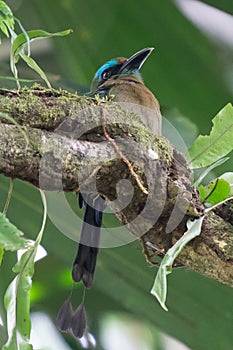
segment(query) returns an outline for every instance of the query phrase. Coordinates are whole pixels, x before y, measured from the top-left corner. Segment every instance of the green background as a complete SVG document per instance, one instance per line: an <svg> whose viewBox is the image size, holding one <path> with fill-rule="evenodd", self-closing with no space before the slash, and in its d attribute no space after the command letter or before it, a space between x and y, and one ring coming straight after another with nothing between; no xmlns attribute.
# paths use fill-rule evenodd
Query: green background
<svg viewBox="0 0 233 350"><path fill-rule="evenodd" d="M173 1L146 0L142 2L129 1L57 0L24 0L15 2L8 0L8 4L27 29L42 29L53 32L71 28L75 31L67 37L52 39L49 49L44 49L43 42L37 53L32 55L42 67L55 87L63 87L69 90L87 91L95 71L99 66L112 57L123 56L127 57L144 47L156 47L143 68L143 75L145 83L154 93L159 100L165 115L177 128L189 146L197 132L204 134L210 131L212 118L224 105L232 100L232 81L229 77L232 72L232 48L220 42L216 43L206 36L186 18L182 14ZM100 321L107 314L125 314L139 321L142 327L148 328L153 338L153 349L161 349L157 343L157 329L169 334L183 342L193 349L217 349L230 350L233 346L233 291L228 287L184 269L175 270L169 278L168 309L167 313L160 308L157 302L149 293L156 271L146 263L139 243L135 242L124 247L102 250L98 260L95 284L92 290L88 292L86 303L91 331L99 340ZM76 244L61 233L48 221L43 241L49 256L37 263L32 292L32 311L41 310L47 312L54 322L58 308L68 296L71 283L70 278L70 268L76 249ZM40 197L35 188L16 180L9 210L7 214L10 220L24 232L27 237L35 237L39 230L42 218L42 207ZM0 293L2 301L5 289L13 276L11 267L16 258L14 254L6 253L0 273L1 279ZM230 14L233 13L233 1L205 1L205 2L216 6ZM0 204L2 209L6 198L9 180L0 176ZM23 64L19 65L21 77L37 79L36 74L29 72ZM10 75L7 60L0 60L1 75ZM66 339L74 350L80 346L69 335ZM83 290L78 286L75 291L75 298L78 305ZM6 336L4 328L0 328L0 347ZM69 200L76 211L75 195L69 194ZM232 170L232 165L228 161L220 171ZM9 86L9 82L0 79L1 86ZM98 339L98 348L102 348ZM3 315L3 304L0 308Z"/></svg>

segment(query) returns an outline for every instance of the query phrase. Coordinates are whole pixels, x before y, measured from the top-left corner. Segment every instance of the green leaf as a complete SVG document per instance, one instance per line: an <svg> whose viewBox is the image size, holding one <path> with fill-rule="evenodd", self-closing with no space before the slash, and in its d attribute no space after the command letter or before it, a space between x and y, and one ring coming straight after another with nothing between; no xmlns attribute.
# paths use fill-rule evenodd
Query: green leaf
<svg viewBox="0 0 233 350"><path fill-rule="evenodd" d="M208 187L201 185L200 185L198 189L199 191L200 200L203 202L204 202L206 197L208 197L209 194L213 188L210 189L209 187L210 185Z"/></svg>
<svg viewBox="0 0 233 350"><path fill-rule="evenodd" d="M228 198L230 195L230 185L226 180L218 178L213 181L207 186L202 186L202 185L199 187L200 199L205 202L212 204L216 204L221 202Z"/></svg>
<svg viewBox="0 0 233 350"><path fill-rule="evenodd" d="M2 261L4 253L4 248L2 244L0 244L0 267L2 262Z"/></svg>
<svg viewBox="0 0 233 350"><path fill-rule="evenodd" d="M196 187L200 185L203 180L209 173L211 171L215 168L223 164L231 158L229 157L225 157L221 159L220 159L212 164L203 171L198 178L194 183L193 186L197 186Z"/></svg>
<svg viewBox="0 0 233 350"><path fill-rule="evenodd" d="M14 27L14 18L12 13L10 9L6 4L4 1L0 1L0 31L2 31L8 38L9 36L9 32L12 33L13 33ZM0 39L0 45L1 43L1 37Z"/></svg>
<svg viewBox="0 0 233 350"><path fill-rule="evenodd" d="M163 259L161 263L155 279L154 284L151 290L151 294L155 296L164 310L166 311L168 310L165 303L167 296L167 278L166 276L172 272L172 265L182 249L186 244L197 236L201 234L201 229L204 216L203 216L193 221L187 220L187 226L188 230L184 234L173 246L173 247L168 250Z"/></svg>
<svg viewBox="0 0 233 350"><path fill-rule="evenodd" d="M40 190L41 197L44 210L42 223L40 231L34 244L30 246L13 268L13 271L18 274L11 283L8 288L5 295L4 302L7 313L7 322L8 338L7 343L3 346L2 350L32 350L32 346L30 343L30 333L31 329L30 316L30 292L32 284L32 279L34 272L35 259L38 247L42 238L45 227L47 214L47 205L45 196L43 191Z"/></svg>
<svg viewBox="0 0 233 350"><path fill-rule="evenodd" d="M8 38L9 36L9 35L7 27L4 23L3 21L2 23L0 18L0 29Z"/></svg>
<svg viewBox="0 0 233 350"><path fill-rule="evenodd" d="M11 10L7 5L5 2L5 1L0 0L0 15L4 16L4 18L11 17L13 17L13 14Z"/></svg>
<svg viewBox="0 0 233 350"><path fill-rule="evenodd" d="M0 244L5 250L16 251L16 250L25 248L28 244L28 241L24 238L22 236L22 232L18 230L18 228L11 223L9 221L1 212L0 214Z"/></svg>
<svg viewBox="0 0 233 350"><path fill-rule="evenodd" d="M14 57L18 55L22 48L24 44L25 44L28 42L28 38L26 37L28 36L31 42L32 41L37 39L41 39L48 38L58 36L65 36L71 33L73 31L69 29L67 30L54 33L50 33L43 30L35 30L27 31L27 35L27 36L23 33L19 34L14 40L12 44L11 51L12 56Z"/></svg>
<svg viewBox="0 0 233 350"><path fill-rule="evenodd" d="M32 83L39 81L35 79L19 79L18 78L19 82ZM15 81L16 79L14 77L10 76L1 76L0 74L0 79L4 80Z"/></svg>
<svg viewBox="0 0 233 350"><path fill-rule="evenodd" d="M28 46L28 51L30 54L30 42L34 40L39 39L47 38L57 36L64 36L70 34L71 29L63 31L54 33L50 33L42 30L37 30L25 31L17 36L13 41L11 47L10 66L13 74L17 82L18 88L20 88L18 77L18 72L16 67L16 63L17 63L20 57L26 62L28 66L37 72L41 77L45 81L49 88L52 88L44 72L32 58L30 58L30 55L25 55L23 51L23 47L26 43Z"/></svg>
<svg viewBox="0 0 233 350"><path fill-rule="evenodd" d="M230 186L230 191L229 196L233 196L233 172L227 172L218 177L221 179L225 179L223 180L227 181Z"/></svg>
<svg viewBox="0 0 233 350"><path fill-rule="evenodd" d="M26 62L28 66L38 73L42 79L46 82L47 86L51 89L52 88L50 83L46 75L43 71L34 60L30 57L22 53L20 53L20 57Z"/></svg>
<svg viewBox="0 0 233 350"><path fill-rule="evenodd" d="M32 277L34 273L34 261L37 246L35 245L28 249L28 251L23 254L20 260L15 267L15 271L19 271L19 273L14 279L9 286L7 290L5 295L4 302L7 313L7 319L8 339L7 343L3 346L3 350L14 350L18 349L27 350L32 350L32 346L30 343L30 332L31 328L30 319L30 292L32 281Z"/></svg>
<svg viewBox="0 0 233 350"><path fill-rule="evenodd" d="M193 169L207 166L218 160L226 155L233 150L233 106L229 103L216 115L212 121L213 125L210 135L203 136L201 135L197 138L193 145L190 148L188 154L189 161Z"/></svg>
<svg viewBox="0 0 233 350"><path fill-rule="evenodd" d="M14 28L14 18L13 14L11 10L4 1L0 1L0 21L2 22L4 21L7 26L8 27L13 30Z"/></svg>
<svg viewBox="0 0 233 350"><path fill-rule="evenodd" d="M25 46L27 43L28 56L30 56L30 39L27 33L27 32L23 26L20 20L16 18L15 19L15 20L18 24L23 34L25 35L26 41ZM14 38L11 39L16 39L17 35L16 34Z"/></svg>

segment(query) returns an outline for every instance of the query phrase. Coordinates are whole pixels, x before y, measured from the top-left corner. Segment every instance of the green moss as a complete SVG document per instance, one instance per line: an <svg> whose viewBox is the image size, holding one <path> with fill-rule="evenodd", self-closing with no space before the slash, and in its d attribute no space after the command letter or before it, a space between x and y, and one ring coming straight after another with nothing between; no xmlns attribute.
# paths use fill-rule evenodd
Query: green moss
<svg viewBox="0 0 233 350"><path fill-rule="evenodd" d="M102 126L103 120L102 110L106 112L107 118L106 125L110 135L128 135L133 138L136 143L144 145L147 149L150 148L157 152L159 157L165 166L171 163L173 156L173 151L167 140L159 138L144 125L139 117L117 103L111 101L113 97L100 98L96 95L94 99L84 96L80 96L75 93L71 93L64 90L57 90L45 88L38 84L34 84L32 88L24 87L19 92L13 91L2 91L0 98L0 111L4 111L13 117L19 124L47 130L53 130L68 118L76 116L79 111L88 107L90 112L85 119L77 120L81 127L85 125L85 130L90 130L97 127L99 132L103 134Z"/></svg>

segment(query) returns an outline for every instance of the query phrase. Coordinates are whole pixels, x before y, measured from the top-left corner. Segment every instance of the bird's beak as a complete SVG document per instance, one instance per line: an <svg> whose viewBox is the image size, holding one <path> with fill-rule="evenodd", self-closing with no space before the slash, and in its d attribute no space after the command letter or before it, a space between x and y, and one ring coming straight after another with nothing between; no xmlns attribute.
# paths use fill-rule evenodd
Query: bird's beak
<svg viewBox="0 0 233 350"><path fill-rule="evenodd" d="M155 49L153 48L145 48L141 50L135 53L135 54L125 61L120 69L119 73L121 74L124 72L132 72L136 70L140 70L140 69L145 61L153 50Z"/></svg>

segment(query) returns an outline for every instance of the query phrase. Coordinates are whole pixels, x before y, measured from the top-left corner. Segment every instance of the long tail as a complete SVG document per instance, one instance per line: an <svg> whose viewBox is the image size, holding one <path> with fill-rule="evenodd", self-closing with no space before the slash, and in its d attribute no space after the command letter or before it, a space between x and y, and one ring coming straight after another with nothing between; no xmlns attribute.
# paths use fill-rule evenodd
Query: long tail
<svg viewBox="0 0 233 350"><path fill-rule="evenodd" d="M84 200L83 195L79 194L79 204L80 208L85 204L85 210L84 217L81 234L80 241L77 254L73 264L72 277L75 282L78 282L82 280L86 288L90 288L93 284L97 257L99 250L99 246L103 211L105 207L104 200L102 197L98 196L94 199L89 196L88 202L93 204L91 205Z"/></svg>

